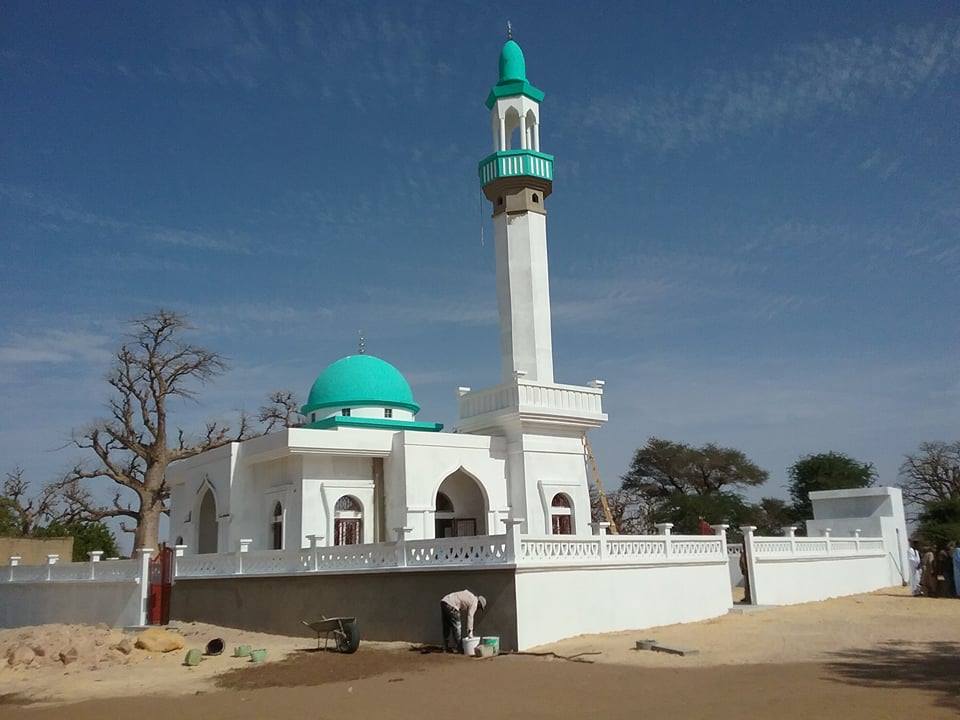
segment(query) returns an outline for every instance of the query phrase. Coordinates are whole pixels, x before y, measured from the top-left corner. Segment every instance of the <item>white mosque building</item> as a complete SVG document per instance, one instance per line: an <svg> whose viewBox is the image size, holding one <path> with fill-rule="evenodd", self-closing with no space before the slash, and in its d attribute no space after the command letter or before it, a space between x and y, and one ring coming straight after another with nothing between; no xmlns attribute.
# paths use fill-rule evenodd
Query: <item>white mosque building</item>
<svg viewBox="0 0 960 720"><path fill-rule="evenodd" d="M545 95L527 80L524 56L518 44L510 38L499 55L499 80L488 96L494 151L478 164L483 192L491 204L495 235L496 282L500 324L502 376L500 384L484 389L459 388L459 421L454 432L444 432L442 425L417 419L419 407L403 374L387 361L365 353L336 360L319 374L301 411L307 424L216 449L174 464L167 473L170 486L170 539L192 554L233 551L243 538L254 550L393 541L399 535L412 539L504 533L506 519L523 519L522 533L590 535L591 512L584 452L585 433L607 421L602 408L603 381L593 380L585 386L560 384L554 379L546 226L546 200L552 190L553 156L540 151L540 103ZM518 127L519 148L510 143Z"/></svg>

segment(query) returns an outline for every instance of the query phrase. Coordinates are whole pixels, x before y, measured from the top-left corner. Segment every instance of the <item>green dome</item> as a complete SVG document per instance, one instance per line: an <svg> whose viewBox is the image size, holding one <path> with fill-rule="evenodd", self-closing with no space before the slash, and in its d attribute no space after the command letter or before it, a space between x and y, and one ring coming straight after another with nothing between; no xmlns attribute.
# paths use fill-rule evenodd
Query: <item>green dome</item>
<svg viewBox="0 0 960 720"><path fill-rule="evenodd" d="M401 373L391 364L374 356L362 354L345 357L329 365L319 376L313 384L307 402L300 410L305 415L315 410L334 407L371 406L404 408L416 414L419 410L409 385Z"/></svg>
<svg viewBox="0 0 960 720"><path fill-rule="evenodd" d="M526 81L525 59L522 51L520 47L514 40L510 39L504 45L501 51L499 61L499 84L520 81Z"/></svg>

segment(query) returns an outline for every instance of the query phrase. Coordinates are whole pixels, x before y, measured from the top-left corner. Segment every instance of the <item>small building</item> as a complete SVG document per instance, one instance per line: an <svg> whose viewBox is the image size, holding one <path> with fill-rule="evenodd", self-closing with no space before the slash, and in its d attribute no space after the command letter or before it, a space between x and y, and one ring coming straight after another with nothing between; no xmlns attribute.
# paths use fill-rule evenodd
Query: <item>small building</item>
<svg viewBox="0 0 960 720"><path fill-rule="evenodd" d="M850 537L858 532L865 536L882 537L890 557L890 585L897 585L909 579L909 566L907 561L908 539L901 489L893 487L869 487L861 488L811 492L809 496L812 504L814 518L806 521L807 536L819 536L827 532L836 537Z"/></svg>

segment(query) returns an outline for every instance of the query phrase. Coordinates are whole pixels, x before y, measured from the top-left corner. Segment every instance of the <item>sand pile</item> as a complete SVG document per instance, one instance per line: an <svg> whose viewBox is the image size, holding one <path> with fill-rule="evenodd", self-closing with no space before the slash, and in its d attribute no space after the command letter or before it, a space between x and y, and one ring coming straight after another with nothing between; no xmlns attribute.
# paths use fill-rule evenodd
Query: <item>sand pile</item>
<svg viewBox="0 0 960 720"><path fill-rule="evenodd" d="M151 652L165 652L183 648L183 640L178 635L157 629L151 629L138 635L110 628L103 624L94 626L51 624L26 628L0 631L0 655L6 667L14 669L35 669L46 668L95 669L102 666L126 665L148 657Z"/></svg>

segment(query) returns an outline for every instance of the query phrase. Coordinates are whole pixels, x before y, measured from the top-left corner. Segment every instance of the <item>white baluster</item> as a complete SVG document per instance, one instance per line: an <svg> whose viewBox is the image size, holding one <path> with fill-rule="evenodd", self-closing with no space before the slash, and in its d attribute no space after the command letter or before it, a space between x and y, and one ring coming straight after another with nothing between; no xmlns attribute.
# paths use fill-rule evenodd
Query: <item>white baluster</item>
<svg viewBox="0 0 960 720"><path fill-rule="evenodd" d="M401 526L393 528L396 535L395 556L396 567L407 567L406 550L406 542L405 540L406 534L412 532L414 528Z"/></svg>
<svg viewBox="0 0 960 720"><path fill-rule="evenodd" d="M90 579L92 580L96 579L95 576L96 563L100 562L105 552L96 550L94 551L88 551L88 554L90 566Z"/></svg>
<svg viewBox="0 0 960 720"><path fill-rule="evenodd" d="M521 536L520 526L525 522L525 518L507 518L502 521L506 527L506 540L507 562L516 564L520 558Z"/></svg>
<svg viewBox="0 0 960 720"><path fill-rule="evenodd" d="M59 554L47 554L47 581L51 580L52 576L52 566L58 562L59 558Z"/></svg>
<svg viewBox="0 0 960 720"><path fill-rule="evenodd" d="M238 542L237 563L236 574L243 574L243 555L247 553L252 543L252 539L240 539Z"/></svg>
<svg viewBox="0 0 960 720"><path fill-rule="evenodd" d="M310 554L311 556L310 571L317 572L319 568L319 544L324 539L324 535L314 534L310 534L306 536L310 544Z"/></svg>
<svg viewBox="0 0 960 720"><path fill-rule="evenodd" d="M664 536L665 556L668 559L672 557L672 553L671 532L674 525L673 523L656 523L655 525L660 535Z"/></svg>

